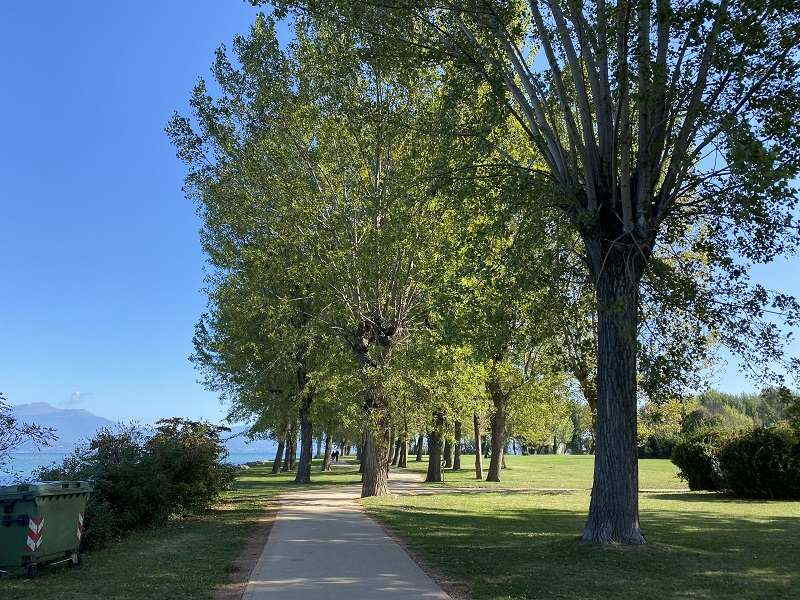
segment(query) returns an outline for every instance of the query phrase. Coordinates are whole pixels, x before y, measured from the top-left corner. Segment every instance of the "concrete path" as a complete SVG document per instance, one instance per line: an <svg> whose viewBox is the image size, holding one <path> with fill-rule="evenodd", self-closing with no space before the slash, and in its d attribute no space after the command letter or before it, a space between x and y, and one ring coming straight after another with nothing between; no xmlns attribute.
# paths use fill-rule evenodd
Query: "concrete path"
<svg viewBox="0 0 800 600"><path fill-rule="evenodd" d="M449 596L429 577L383 529L367 516L356 501L360 494L360 485L293 492L281 497L281 505L263 551L244 593L244 600L398 600L423 599L450 600ZM392 479L399 482L418 479L418 475L393 473Z"/></svg>

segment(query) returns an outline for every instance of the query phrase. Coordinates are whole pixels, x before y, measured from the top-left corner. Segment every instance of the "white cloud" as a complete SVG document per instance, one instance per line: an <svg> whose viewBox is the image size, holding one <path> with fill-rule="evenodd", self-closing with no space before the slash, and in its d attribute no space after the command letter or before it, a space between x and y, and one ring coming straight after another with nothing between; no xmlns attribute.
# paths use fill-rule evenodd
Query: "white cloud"
<svg viewBox="0 0 800 600"><path fill-rule="evenodd" d="M92 395L91 392L83 392L76 390L71 393L68 398L60 403L62 407L73 407L82 405L86 399Z"/></svg>

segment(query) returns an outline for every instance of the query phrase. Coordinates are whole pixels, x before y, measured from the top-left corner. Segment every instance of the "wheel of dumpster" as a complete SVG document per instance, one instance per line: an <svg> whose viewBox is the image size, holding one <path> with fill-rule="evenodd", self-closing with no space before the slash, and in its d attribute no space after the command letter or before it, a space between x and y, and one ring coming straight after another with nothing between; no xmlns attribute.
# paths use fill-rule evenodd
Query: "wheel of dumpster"
<svg viewBox="0 0 800 600"><path fill-rule="evenodd" d="M33 578L37 576L39 571L38 566L35 564L30 564L25 567L25 575L29 578Z"/></svg>

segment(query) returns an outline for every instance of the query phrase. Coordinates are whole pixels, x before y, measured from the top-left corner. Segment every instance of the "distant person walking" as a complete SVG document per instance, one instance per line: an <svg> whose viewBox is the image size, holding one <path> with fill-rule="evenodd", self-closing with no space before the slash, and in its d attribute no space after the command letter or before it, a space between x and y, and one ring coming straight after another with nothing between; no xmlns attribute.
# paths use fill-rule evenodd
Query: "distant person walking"
<svg viewBox="0 0 800 600"><path fill-rule="evenodd" d="M339 450L335 450L331 455L334 463L338 463L340 454Z"/></svg>

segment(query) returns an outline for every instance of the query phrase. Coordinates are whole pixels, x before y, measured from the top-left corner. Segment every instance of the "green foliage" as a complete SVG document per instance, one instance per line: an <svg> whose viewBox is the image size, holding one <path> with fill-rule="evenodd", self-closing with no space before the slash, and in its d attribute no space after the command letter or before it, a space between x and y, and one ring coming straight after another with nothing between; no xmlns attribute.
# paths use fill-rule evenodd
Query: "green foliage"
<svg viewBox="0 0 800 600"><path fill-rule="evenodd" d="M791 404L799 399L789 388L782 387L768 387L758 394L731 394L710 390L698 396L697 400L701 406L706 408L709 416L716 419L719 425L733 429L755 426L772 426L784 419L786 411Z"/></svg>
<svg viewBox="0 0 800 600"><path fill-rule="evenodd" d="M717 491L724 489L724 479L720 468L718 454L719 450L726 440L726 434L714 428L705 428L693 432L675 445L672 455L672 461L680 470L678 476L686 480L690 489L694 491L700 490Z"/></svg>
<svg viewBox="0 0 800 600"><path fill-rule="evenodd" d="M172 514L192 513L207 509L219 496L221 492L229 488L237 470L233 466L222 463L227 456L227 451L220 437L221 433L230 430L205 423L178 418L171 418L158 421L155 434L146 441L145 452L152 458L153 468L156 473L167 475L166 485L162 489L162 502L171 509Z"/></svg>
<svg viewBox="0 0 800 600"><path fill-rule="evenodd" d="M774 427L770 428L758 428L731 439L718 450L719 465L725 481L725 487L738 497L749 498L784 499L800 499L800 438L797 433L787 428Z"/></svg>
<svg viewBox="0 0 800 600"><path fill-rule="evenodd" d="M659 403L649 401L639 410L638 427L638 452L640 458L670 458L676 445L681 441L681 432L689 428L693 430L698 427L692 422L700 417L696 415L698 403L680 398L673 398Z"/></svg>
<svg viewBox="0 0 800 600"><path fill-rule="evenodd" d="M681 440L680 436L676 434L653 434L644 439L639 441L638 453L639 458L668 459L672 457L676 446Z"/></svg>
<svg viewBox="0 0 800 600"><path fill-rule="evenodd" d="M82 543L88 548L101 547L133 530L160 525L173 515L181 515L206 509L233 481L237 469L222 462L227 454L220 440L220 429L205 423L175 418L160 421L154 433L132 425L113 431L109 429L100 430L88 444L79 446L58 465L42 468L35 476L42 480L89 480L94 488L85 515L86 532Z"/></svg>
<svg viewBox="0 0 800 600"><path fill-rule="evenodd" d="M786 409L785 415L787 422L794 430L800 433L800 398L796 398L792 404Z"/></svg>

